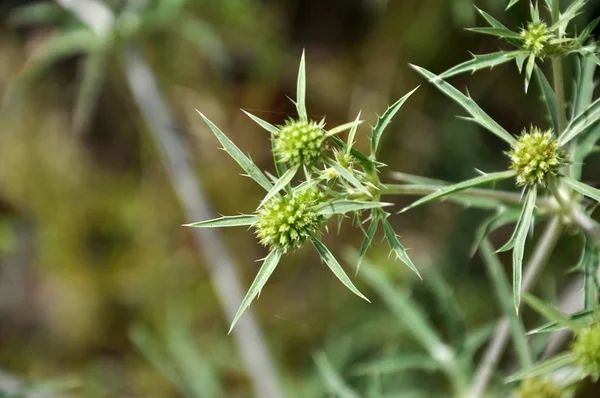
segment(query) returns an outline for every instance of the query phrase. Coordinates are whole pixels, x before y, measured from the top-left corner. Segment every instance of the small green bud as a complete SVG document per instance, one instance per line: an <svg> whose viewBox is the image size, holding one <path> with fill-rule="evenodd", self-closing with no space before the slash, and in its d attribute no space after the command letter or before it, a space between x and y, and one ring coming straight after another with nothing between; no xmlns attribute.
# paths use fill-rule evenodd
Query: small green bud
<svg viewBox="0 0 600 398"><path fill-rule="evenodd" d="M310 188L295 193L283 195L277 194L264 205L258 212L259 219L255 225L257 236L262 244L271 248L278 248L286 252L300 248L307 239L318 232L324 218L313 210L313 207L323 202L325 195L321 190Z"/></svg>
<svg viewBox="0 0 600 398"><path fill-rule="evenodd" d="M355 160L353 156L342 151L335 151L334 154L335 160L343 167L347 169L352 169L354 164L354 160Z"/></svg>
<svg viewBox="0 0 600 398"><path fill-rule="evenodd" d="M576 340L571 345L571 349L576 357L575 363L583 368L584 371L596 381L600 378L600 324L595 324L595 325L582 329L576 332Z"/></svg>
<svg viewBox="0 0 600 398"><path fill-rule="evenodd" d="M549 379L533 377L525 380L521 383L518 395L519 398L562 398L564 395L561 388Z"/></svg>
<svg viewBox="0 0 600 398"><path fill-rule="evenodd" d="M538 22L532 22L528 23L527 28L522 30L520 34L523 45L523 49L529 51L538 57L543 57L556 50L551 43L551 40L555 39L555 35L549 30L545 22L540 21Z"/></svg>
<svg viewBox="0 0 600 398"><path fill-rule="evenodd" d="M302 165L311 166L323 159L326 148L325 144L326 134L323 124L312 121L304 121L288 120L273 137L274 141L274 153L279 161L295 166L300 166Z"/></svg>
<svg viewBox="0 0 600 398"><path fill-rule="evenodd" d="M510 168L517 171L517 185L534 185L536 184L547 185L549 178L557 175L560 168L566 164L566 155L563 151L559 150L558 140L553 137L551 130L543 131L533 126L530 132L524 130L518 140L507 154L510 158L511 162Z"/></svg>

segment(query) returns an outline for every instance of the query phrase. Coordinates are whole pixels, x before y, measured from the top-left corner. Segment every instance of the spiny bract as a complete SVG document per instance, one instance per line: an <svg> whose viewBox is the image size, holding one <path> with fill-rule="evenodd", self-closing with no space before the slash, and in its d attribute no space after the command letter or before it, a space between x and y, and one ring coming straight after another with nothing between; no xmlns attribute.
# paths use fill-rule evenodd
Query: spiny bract
<svg viewBox="0 0 600 398"><path fill-rule="evenodd" d="M550 42L555 36L548 28L545 22L540 21L538 22L531 22L527 25L527 29L522 29L520 36L523 43L523 49L531 52L536 56L543 57L549 53L553 47Z"/></svg>
<svg viewBox="0 0 600 398"><path fill-rule="evenodd" d="M576 334L576 340L572 343L571 348L576 357L575 363L583 368L583 370L595 380L597 380L600 376L600 324L592 325L594 326L579 330Z"/></svg>
<svg viewBox="0 0 600 398"><path fill-rule="evenodd" d="M307 239L317 233L324 218L314 210L314 206L321 204L325 198L325 194L318 189L311 188L284 195L278 194L268 201L258 212L259 219L255 225L257 236L262 244L273 249L279 249L286 252L300 248Z"/></svg>
<svg viewBox="0 0 600 398"><path fill-rule="evenodd" d="M547 185L548 179L557 175L560 168L565 165L566 154L559 149L558 141L554 138L551 130L543 131L533 126L530 132L523 131L518 140L507 154L510 158L511 162L510 168L517 171L517 185L532 185L536 184Z"/></svg>
<svg viewBox="0 0 600 398"><path fill-rule="evenodd" d="M323 124L312 121L305 121L287 120L284 126L280 126L279 131L274 134L274 153L279 161L294 166L312 166L323 158L323 155L326 148L324 142L326 138L326 134Z"/></svg>
<svg viewBox="0 0 600 398"><path fill-rule="evenodd" d="M520 398L562 398L564 395L561 388L549 379L535 377L524 380L521 384L518 396Z"/></svg>

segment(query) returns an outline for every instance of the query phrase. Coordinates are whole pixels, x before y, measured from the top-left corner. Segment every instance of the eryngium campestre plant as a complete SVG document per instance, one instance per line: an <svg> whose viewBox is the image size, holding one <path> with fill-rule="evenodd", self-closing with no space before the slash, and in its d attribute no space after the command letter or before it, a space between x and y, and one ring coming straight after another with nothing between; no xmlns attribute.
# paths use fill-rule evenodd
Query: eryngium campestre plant
<svg viewBox="0 0 600 398"><path fill-rule="evenodd" d="M517 142L511 144L511 149L507 154L511 160L511 164L510 168L517 172L516 181L518 186L537 184L547 186L548 181L557 175L561 167L565 166L566 162L566 156L565 152L559 149L559 142L553 135L552 130L543 131L536 127L532 127L529 132L524 129Z"/></svg>

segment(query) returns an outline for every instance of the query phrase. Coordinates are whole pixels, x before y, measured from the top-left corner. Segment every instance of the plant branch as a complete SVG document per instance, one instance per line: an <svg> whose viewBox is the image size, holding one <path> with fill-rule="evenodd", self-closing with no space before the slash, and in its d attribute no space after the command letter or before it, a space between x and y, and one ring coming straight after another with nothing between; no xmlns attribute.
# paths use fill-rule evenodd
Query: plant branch
<svg viewBox="0 0 600 398"><path fill-rule="evenodd" d="M471 387L467 396L469 398L479 398L483 396L493 372L494 368L499 362L510 335L510 326L508 317L504 316L498 324L491 342L484 353L481 361L475 373ZM549 224L545 227L544 231L525 268L524 276L521 290L526 291L530 289L548 260L560 237L563 227L559 216L555 216L550 220Z"/></svg>

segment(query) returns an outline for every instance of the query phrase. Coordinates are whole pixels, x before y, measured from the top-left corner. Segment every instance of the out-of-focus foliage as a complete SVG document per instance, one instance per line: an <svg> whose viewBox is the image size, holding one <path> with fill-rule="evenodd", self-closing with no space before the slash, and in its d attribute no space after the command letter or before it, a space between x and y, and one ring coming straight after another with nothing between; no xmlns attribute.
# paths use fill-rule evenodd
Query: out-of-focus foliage
<svg viewBox="0 0 600 398"><path fill-rule="evenodd" d="M285 96L294 92L298 55L304 47L311 66L307 81L308 107L316 120L326 115L331 127L354 118L360 109L372 125L376 114L422 81L407 65L408 61L439 72L470 58L467 48L483 53L499 50L499 40L466 32L480 20L471 0L276 1L272 0L124 1L106 1L120 17L115 35L100 39L54 2L0 4L0 96L3 105L0 121L0 369L34 384L67 380L65 395L88 397L250 397L250 386L196 247L184 219L158 155L126 85L121 67L121 52L130 41L141 45L160 81L193 152L198 173L217 213L252 212L261 200L260 188L244 177L225 154L214 150L218 143L193 110L203 108L262 169L273 171L267 134L239 111L241 107L277 125L296 112ZM323 397L341 384L359 396L380 397L379 391L396 391L403 396L433 396L461 378L424 356L430 346L400 320L404 308L382 292L390 284L409 303L419 303L418 316L434 337L460 353L457 373L470 366L500 313L482 262L466 256L476 228L487 214L451 204L424 207L394 219L394 226L415 263L424 264L426 282L417 284L411 271L388 258L388 246L374 240L370 263L382 279L352 279L374 303L360 303L321 266L317 255L306 249L281 263L253 307L270 343L288 397ZM497 139L480 133L479 127L454 118L457 110L427 84L403 107L404 117L393 124L380 143L381 158L391 169L449 180L472 176L472 164L490 171L508 167ZM468 79L472 97L513 133L544 117L534 83L528 96L513 96L522 90L522 79L514 68L499 68L490 73L459 77L452 83L460 88ZM227 230L225 238L248 287L259 266L246 261L267 254L244 230ZM348 245L359 247L364 237L343 227L338 239L326 238L327 245L338 254ZM550 264L577 263L578 238L566 238ZM529 10L521 1L503 15L507 26L517 26ZM482 0L475 3L491 13L505 10L505 1ZM501 227L493 236L500 242L508 240L511 230ZM564 283L545 276L548 292ZM598 170L598 157L588 157L587 170ZM575 24L583 28L589 15L580 15ZM370 143L361 138L356 145L366 152ZM503 359L508 367L515 362L512 352ZM452 300L439 297L446 289Z"/></svg>

